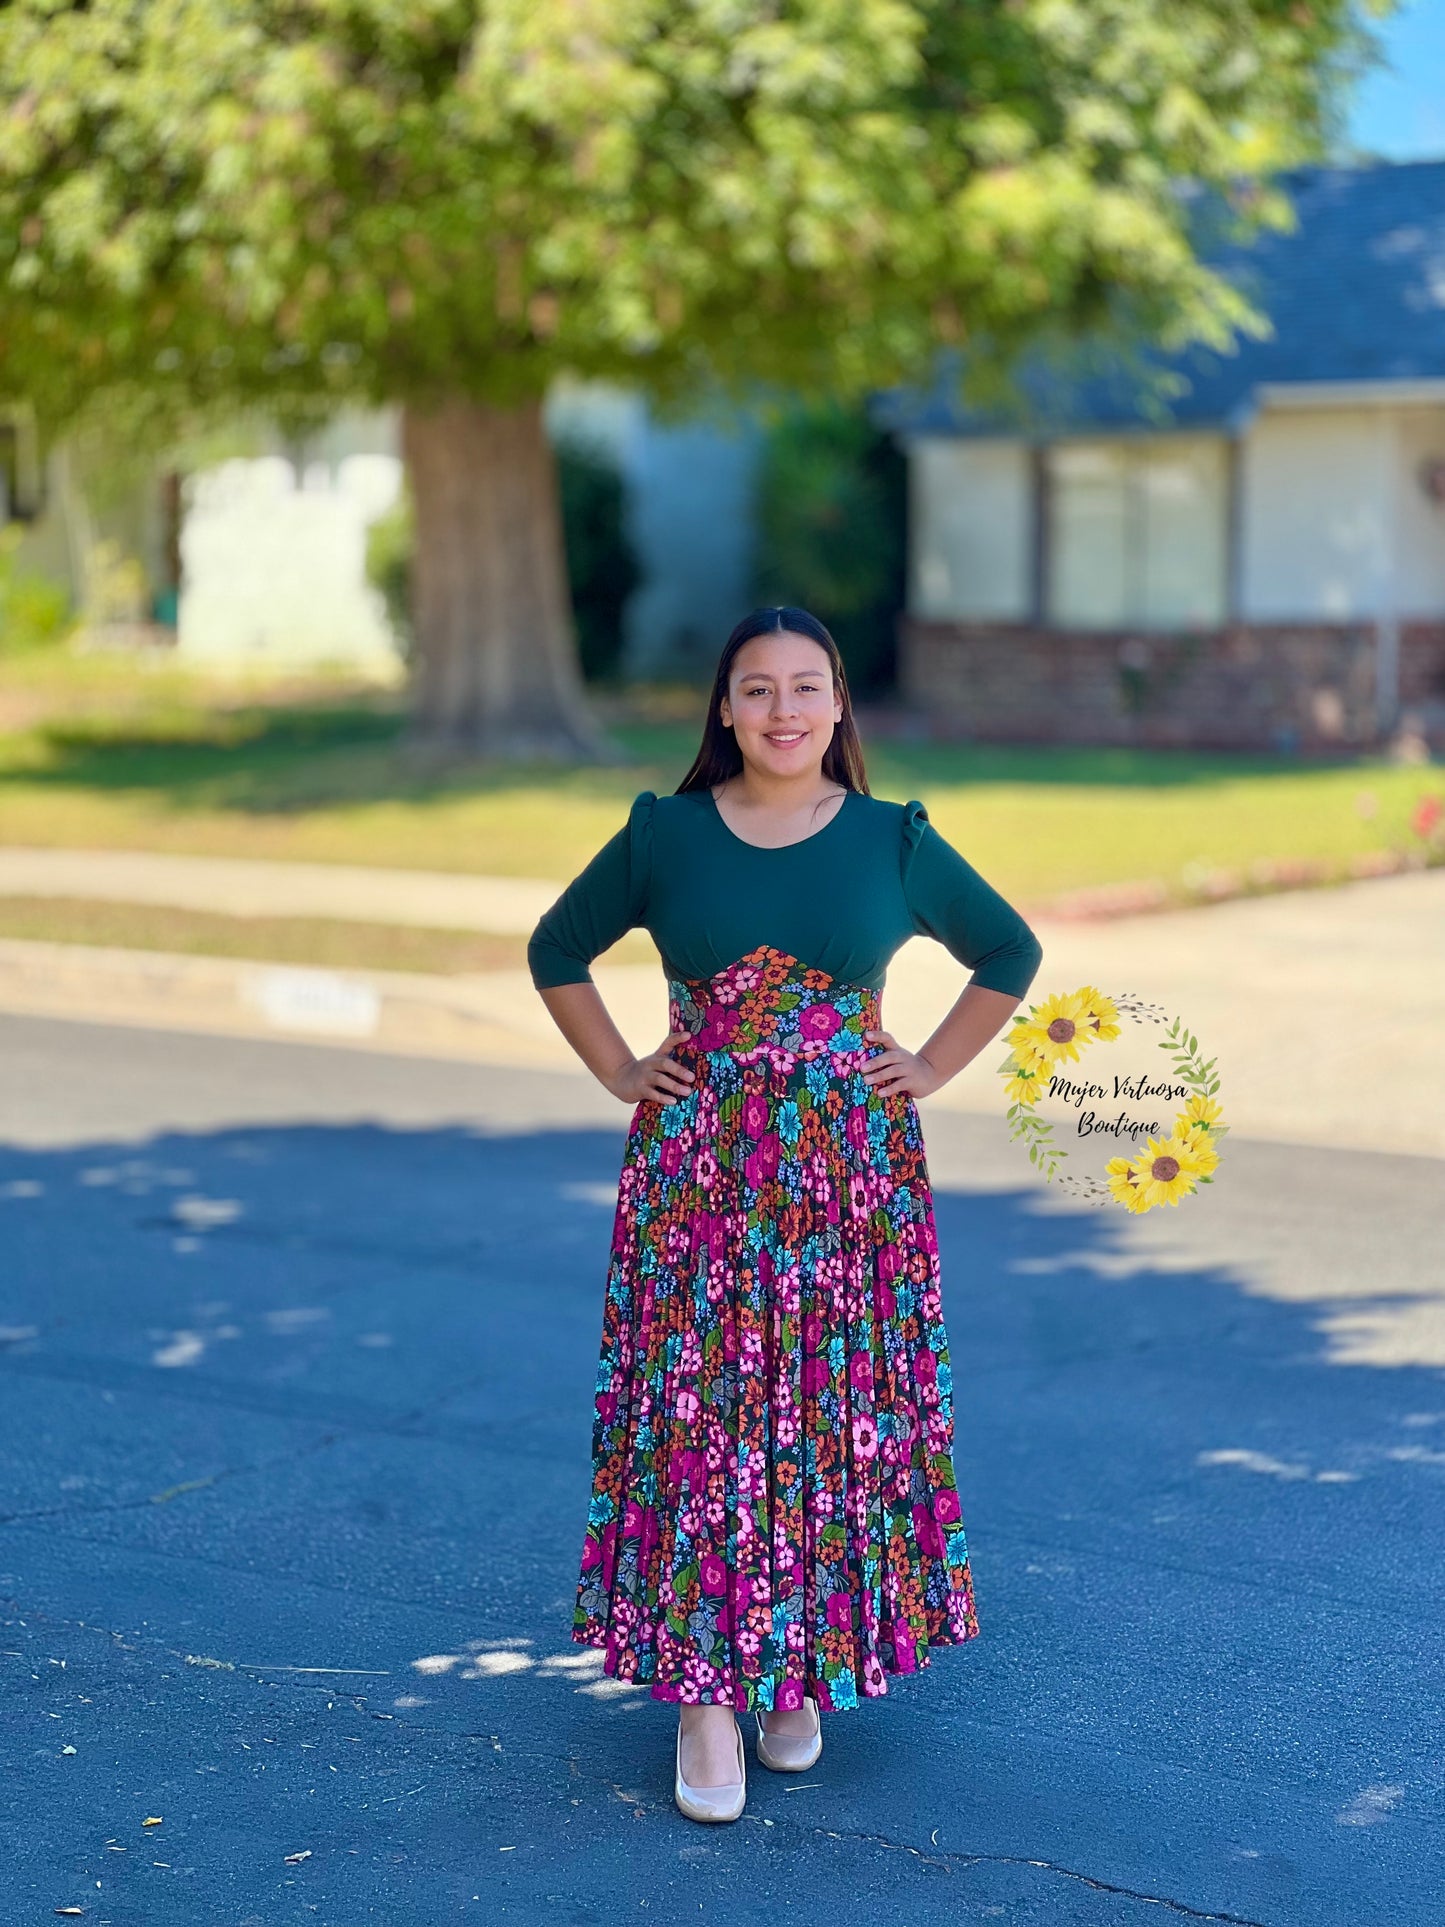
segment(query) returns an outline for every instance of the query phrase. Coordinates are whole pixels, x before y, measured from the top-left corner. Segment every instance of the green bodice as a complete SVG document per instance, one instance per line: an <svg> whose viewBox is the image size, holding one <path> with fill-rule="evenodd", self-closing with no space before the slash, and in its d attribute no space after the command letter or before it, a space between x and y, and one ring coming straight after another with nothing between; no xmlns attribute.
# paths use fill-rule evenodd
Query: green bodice
<svg viewBox="0 0 1445 1927"><path fill-rule="evenodd" d="M625 823L541 917L528 944L528 963L537 988L591 980L590 963L634 926L649 930L670 978L707 979L763 943L846 982L881 989L890 957L915 933L934 937L972 972L971 982L1022 998L1042 961L1041 945L1022 916L934 829L921 802L895 803L850 790L822 830L777 849L749 844L728 828L709 789L680 794L638 794Z"/></svg>

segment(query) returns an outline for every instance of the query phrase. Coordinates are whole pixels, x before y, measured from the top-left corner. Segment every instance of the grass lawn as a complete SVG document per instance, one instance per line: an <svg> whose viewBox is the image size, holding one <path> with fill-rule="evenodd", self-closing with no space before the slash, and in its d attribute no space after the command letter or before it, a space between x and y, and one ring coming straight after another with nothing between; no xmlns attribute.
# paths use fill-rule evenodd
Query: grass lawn
<svg viewBox="0 0 1445 1927"><path fill-rule="evenodd" d="M606 707L626 760L604 767L557 769L533 765L427 769L401 744L401 705L395 693L316 682L248 689L110 655L78 658L57 651L0 662L0 843L119 848L409 867L568 879L619 825L638 789L673 790L696 749L702 698L678 696ZM1419 844L1408 819L1421 795L1445 792L1440 766L1397 767L1361 757L1322 765L1287 756L913 744L888 739L882 725L865 738L871 787L880 797L924 799L938 828L997 886L1025 908L1086 885L1156 880L1187 902L1202 871L1295 857L1343 865L1356 856ZM391 959L416 934L395 932L382 945ZM432 944L485 942L424 931Z"/></svg>
<svg viewBox="0 0 1445 1927"><path fill-rule="evenodd" d="M235 916L159 906L73 899L0 896L0 939L17 939L243 959L343 969L372 969L446 975L526 967L526 937L303 917ZM609 962L649 962L657 955L645 933L629 933L609 956Z"/></svg>

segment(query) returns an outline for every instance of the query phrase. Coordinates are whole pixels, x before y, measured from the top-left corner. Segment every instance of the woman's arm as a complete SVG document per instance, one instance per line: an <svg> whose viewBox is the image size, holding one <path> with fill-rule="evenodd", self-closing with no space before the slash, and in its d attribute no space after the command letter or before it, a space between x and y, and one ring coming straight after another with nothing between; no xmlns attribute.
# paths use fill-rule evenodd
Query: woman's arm
<svg viewBox="0 0 1445 1927"><path fill-rule="evenodd" d="M685 1032L671 1032L658 1051L638 1060L608 1013L591 977L590 962L643 919L650 880L654 792L644 791L634 801L627 824L612 837L539 920L528 944L528 963L535 987L567 1042L604 1087L624 1101L671 1101L695 1082L693 1072L668 1058L668 1052L689 1035Z"/></svg>
<svg viewBox="0 0 1445 1927"><path fill-rule="evenodd" d="M672 1031L658 1051L637 1059L617 1028L593 981L539 987L539 993L560 1031L588 1069L613 1095L632 1104L647 1099L669 1103L689 1090L695 1080L695 1072L671 1059L668 1053L690 1035L686 1031Z"/></svg>
<svg viewBox="0 0 1445 1927"><path fill-rule="evenodd" d="M883 1092L924 1096L937 1089L973 1060L1004 1026L1030 987L1042 961L1042 946L1025 920L928 821L926 808L916 799L904 805L902 868L904 892L915 931L938 939L973 975L940 1025L916 1054L902 1049L890 1032L876 1030L866 1035L886 1048L864 1068L864 1079Z"/></svg>
<svg viewBox="0 0 1445 1927"><path fill-rule="evenodd" d="M864 1080L886 1094L907 1094L916 1098L931 1094L969 1064L1000 1031L1022 999L970 982L931 1036L916 1054L901 1048L889 1031L867 1031L868 1040L884 1044L884 1050L863 1068Z"/></svg>

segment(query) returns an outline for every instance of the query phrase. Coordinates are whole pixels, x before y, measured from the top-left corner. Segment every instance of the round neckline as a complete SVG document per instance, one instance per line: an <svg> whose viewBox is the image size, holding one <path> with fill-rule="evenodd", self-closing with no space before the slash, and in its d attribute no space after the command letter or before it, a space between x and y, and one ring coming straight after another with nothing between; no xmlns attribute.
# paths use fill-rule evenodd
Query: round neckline
<svg viewBox="0 0 1445 1927"><path fill-rule="evenodd" d="M849 788L845 789L842 798L828 822L806 836L781 845L757 845L741 837L726 823L711 786L704 786L703 791L710 805L713 816L726 835L744 848L765 853L777 853L801 847L827 834L845 813L852 798L858 793Z"/></svg>

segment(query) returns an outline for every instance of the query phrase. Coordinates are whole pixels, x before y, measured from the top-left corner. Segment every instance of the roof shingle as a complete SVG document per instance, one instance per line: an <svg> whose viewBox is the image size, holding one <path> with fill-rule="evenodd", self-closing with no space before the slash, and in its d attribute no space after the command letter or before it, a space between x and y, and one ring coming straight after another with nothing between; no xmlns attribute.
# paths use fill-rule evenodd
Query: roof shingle
<svg viewBox="0 0 1445 1927"><path fill-rule="evenodd" d="M875 417L887 427L910 433L975 434L1072 429L1222 425L1244 414L1262 384L1445 381L1445 161L1299 170L1279 181L1294 203L1298 224L1292 234L1265 233L1252 244L1207 252L1205 257L1235 280L1269 318L1274 332L1265 339L1242 338L1231 356L1197 349L1153 364L1183 377L1187 385L1158 418L1135 380L1121 370L1072 379L1027 360L1018 375L1025 406L1007 413L966 408L953 393L944 362L931 391L896 389L878 397Z"/></svg>

